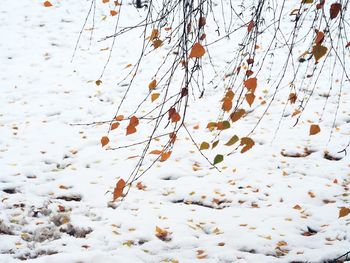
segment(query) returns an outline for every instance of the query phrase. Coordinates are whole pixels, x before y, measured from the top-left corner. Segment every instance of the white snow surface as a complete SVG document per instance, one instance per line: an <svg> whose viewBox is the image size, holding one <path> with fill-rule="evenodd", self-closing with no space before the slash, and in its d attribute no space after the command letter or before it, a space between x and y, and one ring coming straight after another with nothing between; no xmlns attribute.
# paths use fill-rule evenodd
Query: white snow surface
<svg viewBox="0 0 350 263"><path fill-rule="evenodd" d="M136 61L140 43L138 34L129 34L118 39L110 62L99 86L95 85L110 52L100 50L111 46L111 41L97 42L101 37L112 33L115 18L108 15L108 5L97 4L96 17L96 28L89 48L90 31L84 31L74 61L70 62L78 35L89 7L89 1L52 1L53 7L45 8L41 1L20 1L2 0L0 12L0 92L0 263L23 261L32 262L268 262L320 262L335 258L350 250L350 216L338 218L340 207L349 207L350 157L338 153L348 142L350 131L349 82L343 89L335 128L331 129L338 99L335 95L328 103L320 134L308 136L310 123L317 121L324 102L323 91L317 93L298 125L294 127L290 116L282 121L279 131L273 140L283 107L281 98L272 104L269 114L251 136L257 144L245 154L235 153L218 165L222 172L211 168L198 152L186 133L179 134L171 159L156 165L140 179L146 189L140 190L134 185L123 202L110 207L111 192L119 178L127 178L138 159L128 157L140 154L141 147L109 151L101 147L100 138L108 131L108 126L72 126L71 123L85 123L111 119L126 87L118 84L128 71L125 66ZM196 141L210 140L211 133L205 128L208 121L215 120L224 88L213 89L209 84L204 99L192 101L186 123ZM122 114L133 109L148 91L148 84L158 65L150 57L142 66L134 85L133 97ZM111 146L124 145L144 139L147 134L146 124L142 123L138 133L127 137L123 126L110 134ZM258 109L235 126L235 133L242 137L256 122L261 113ZM130 24L141 14L130 4L121 21ZM217 50L218 64L226 62L231 45L223 43ZM157 226L168 231L168 240L158 239L155 230ZM303 154L306 148L311 154L298 158L289 157L280 153ZM341 160L329 160L323 157L326 150ZM229 139L231 134L223 134L222 142ZM218 145L217 152L228 150ZM215 153L208 152L210 159ZM328 143L331 130L333 136Z"/></svg>

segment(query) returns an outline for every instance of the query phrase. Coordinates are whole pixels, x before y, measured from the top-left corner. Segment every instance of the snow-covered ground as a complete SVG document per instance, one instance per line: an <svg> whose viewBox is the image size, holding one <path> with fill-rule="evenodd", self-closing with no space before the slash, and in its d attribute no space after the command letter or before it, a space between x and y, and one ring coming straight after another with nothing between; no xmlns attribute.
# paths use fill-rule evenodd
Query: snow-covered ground
<svg viewBox="0 0 350 263"><path fill-rule="evenodd" d="M298 262L320 262L338 257L350 250L350 216L338 218L340 207L349 207L350 157L336 153L347 145L350 133L349 84L343 89L336 126L333 130L332 140L328 143L338 96L331 97L328 103L321 133L314 136L308 136L310 123L318 120L317 111L322 109L324 101L323 90L317 91L311 102L310 110L293 130L293 120L283 121L276 138L272 141L283 107L280 103L273 104L269 114L252 136L257 143L248 153L231 155L219 167L222 172L210 168L185 134L180 134L172 156L167 162L158 163L141 179L143 190L133 186L127 198L115 209L109 205L112 197L110 192L119 178L127 178L136 161L132 156L139 154L139 149L128 148L116 151L107 151L100 146L100 138L108 131L106 126L73 126L69 124L106 120L112 117L125 89L123 85L116 85L127 73L126 65L136 62L139 36L131 35L121 37L100 85L95 85L108 56L110 42L96 42L99 38L112 33L116 17L110 16L108 7L99 3L96 14L97 26L89 49L90 31L85 31L74 61L70 62L78 34L89 8L89 1L51 1L54 7L44 8L41 1L20 1L2 0L0 11L0 209L0 262L14 262L21 260L32 262ZM204 130L207 122L215 118L222 93L208 88L205 98L191 104L189 117L186 122L197 141L208 140L210 133ZM135 101L128 102L129 108L148 92L147 84L156 69L151 62L144 65L135 84ZM142 130L138 134L126 137L123 130L117 131L111 137L111 144L123 145L142 139L145 135ZM260 115L256 114L242 120L235 132L241 136L253 126ZM224 64L230 45L224 44L217 53ZM325 150L342 159L336 161L325 158ZM165 238L157 238L156 227L168 232ZM134 21L135 11L124 15L126 21Z"/></svg>

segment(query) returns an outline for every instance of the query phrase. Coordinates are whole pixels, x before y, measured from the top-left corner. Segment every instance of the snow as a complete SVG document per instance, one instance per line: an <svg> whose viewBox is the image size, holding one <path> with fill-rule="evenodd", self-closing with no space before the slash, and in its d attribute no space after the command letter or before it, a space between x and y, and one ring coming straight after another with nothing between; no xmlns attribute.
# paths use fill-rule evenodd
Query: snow
<svg viewBox="0 0 350 263"><path fill-rule="evenodd" d="M108 130L107 125L77 126L71 124L107 120L112 117L125 89L123 78L128 71L125 66L136 61L140 44L134 34L128 34L119 38L100 86L95 85L107 60L109 51L99 51L110 46L111 41L97 42L100 38L111 34L116 17L108 17L102 21L103 15L108 15L109 9L99 2L96 14L96 29L89 49L90 31L85 31L74 60L70 62L78 35L89 7L89 1L52 1L53 7L45 8L40 1L17 1L3 0L0 15L1 54L0 73L1 82L0 117L0 262L17 262L25 259L31 262L312 262L334 259L350 250L350 216L338 218L339 207L349 207L350 157L337 153L348 144L350 123L348 82L344 87L332 140L328 142L338 99L336 95L330 97L323 119L321 134L308 136L310 122L317 121L325 100L322 96L328 89L327 82L307 107L318 111L306 111L297 126L292 128L295 120L290 117L283 120L276 136L274 134L284 106L280 103L273 103L268 114L253 135L256 145L245 154L235 153L219 165L221 172L211 168L199 154L186 133L180 133L171 158L163 163L158 163L140 179L145 188L139 191L135 184L123 202L111 205L113 187L119 178L127 178L138 159L128 157L140 154L141 147L109 151L101 148L100 139ZM209 84L204 99L192 101L186 123L198 143L209 138L211 133L205 129L206 124L216 118L223 89L215 90ZM157 69L157 59L147 57L134 83L133 96L121 112L127 115L148 92L148 84ZM145 123L141 123L138 134L126 137L124 130L119 129L110 136L112 145L125 145L144 139L150 130ZM234 129L241 137L253 127L263 110L258 107L249 118L244 118ZM227 54L228 44L224 42L214 52L219 66L230 59ZM120 23L134 22L139 15L130 4ZM167 231L167 240L158 239L155 230L157 226ZM325 151L341 160L329 160L323 157ZM233 135L224 133L220 140L226 141ZM227 148L220 143L216 150L227 152ZM207 70L205 78L209 81L214 72ZM286 115L293 113L293 107L286 107ZM282 89L280 96L288 94L290 90ZM216 155L207 151L211 160ZM151 150L161 146L153 144Z"/></svg>

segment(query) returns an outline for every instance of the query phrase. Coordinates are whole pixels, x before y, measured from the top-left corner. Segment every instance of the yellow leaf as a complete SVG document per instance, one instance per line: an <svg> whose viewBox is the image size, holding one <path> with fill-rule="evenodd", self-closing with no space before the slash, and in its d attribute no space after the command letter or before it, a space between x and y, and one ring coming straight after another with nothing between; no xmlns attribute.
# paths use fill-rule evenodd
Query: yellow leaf
<svg viewBox="0 0 350 263"><path fill-rule="evenodd" d="M202 57L205 53L206 52L203 46L199 43L195 43L192 48L190 53L189 58L198 58Z"/></svg>
<svg viewBox="0 0 350 263"><path fill-rule="evenodd" d="M310 126L310 130L309 135L313 135L318 134L321 130L319 126L320 125L313 124Z"/></svg>
<svg viewBox="0 0 350 263"><path fill-rule="evenodd" d="M153 102L159 98L160 94L158 93L153 93L151 96L151 101Z"/></svg>

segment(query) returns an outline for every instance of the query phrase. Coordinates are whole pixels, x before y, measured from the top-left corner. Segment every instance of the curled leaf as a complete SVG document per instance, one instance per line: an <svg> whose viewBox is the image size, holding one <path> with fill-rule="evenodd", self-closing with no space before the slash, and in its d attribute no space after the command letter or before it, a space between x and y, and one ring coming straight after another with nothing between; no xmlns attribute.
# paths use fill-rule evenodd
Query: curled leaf
<svg viewBox="0 0 350 263"><path fill-rule="evenodd" d="M122 179L120 179L117 183L115 189L114 187L113 196L113 202L118 198L122 196L123 194L123 190L126 184L124 180Z"/></svg>
<svg viewBox="0 0 350 263"><path fill-rule="evenodd" d="M242 139L241 137L240 145L243 146L244 146L241 151L241 153L244 153L252 148L255 144L255 143L251 138L247 137L243 137Z"/></svg>

